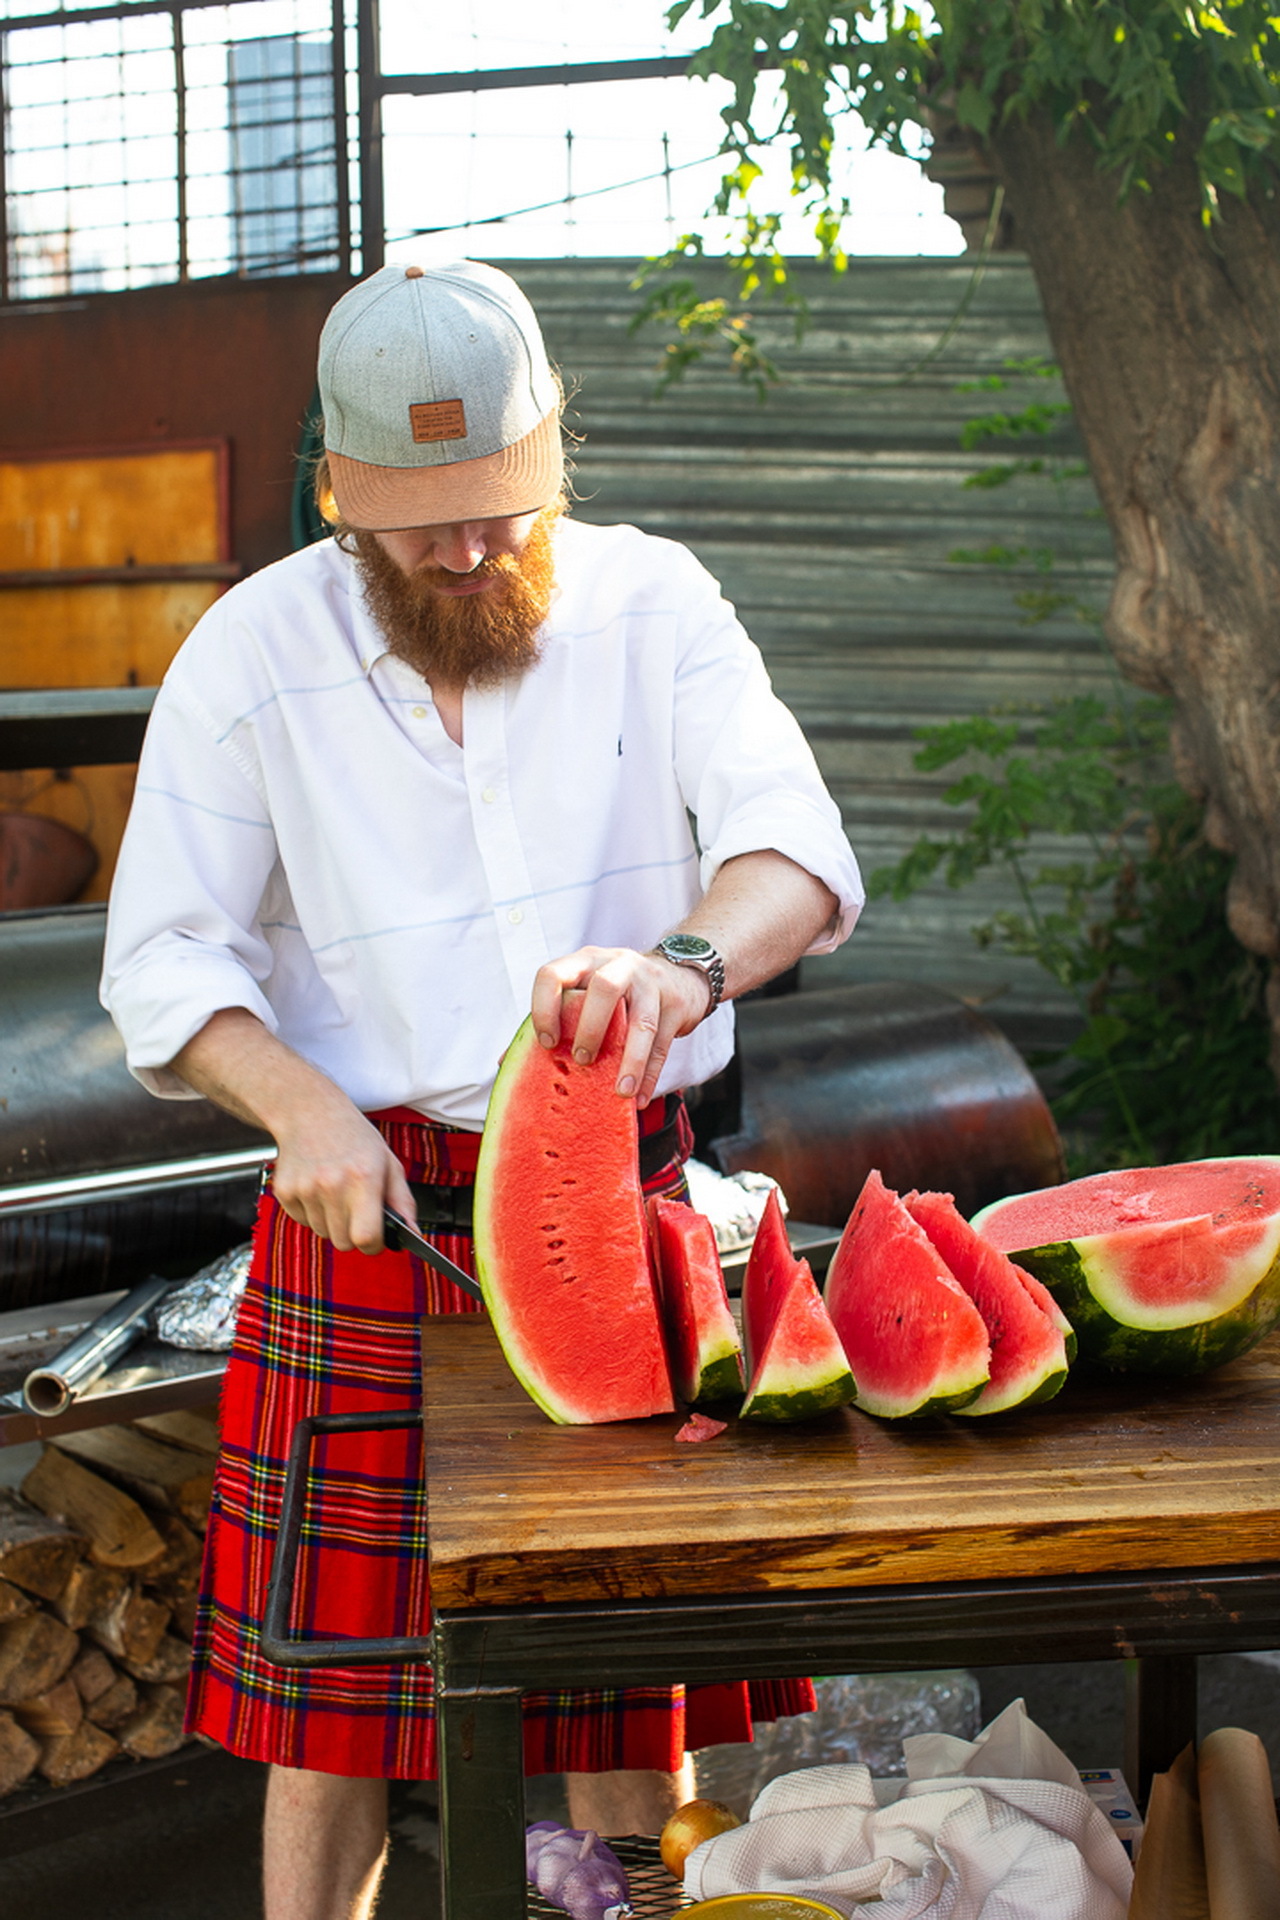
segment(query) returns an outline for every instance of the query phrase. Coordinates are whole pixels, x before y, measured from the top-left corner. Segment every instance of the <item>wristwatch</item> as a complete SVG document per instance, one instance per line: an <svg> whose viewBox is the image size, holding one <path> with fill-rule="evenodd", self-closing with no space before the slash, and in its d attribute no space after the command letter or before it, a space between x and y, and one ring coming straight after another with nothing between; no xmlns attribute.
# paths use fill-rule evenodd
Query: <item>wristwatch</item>
<svg viewBox="0 0 1280 1920"><path fill-rule="evenodd" d="M709 941L699 935L687 933L673 933L660 940L653 951L677 965L695 968L705 975L711 992L710 1013L721 1003L725 985L724 960Z"/></svg>

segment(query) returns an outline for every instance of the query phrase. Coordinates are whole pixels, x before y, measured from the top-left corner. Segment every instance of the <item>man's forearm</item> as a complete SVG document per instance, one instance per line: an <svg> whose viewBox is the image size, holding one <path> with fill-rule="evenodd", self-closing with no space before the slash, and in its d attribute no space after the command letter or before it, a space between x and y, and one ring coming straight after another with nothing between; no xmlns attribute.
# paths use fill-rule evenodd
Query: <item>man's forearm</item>
<svg viewBox="0 0 1280 1920"><path fill-rule="evenodd" d="M216 1012L170 1063L172 1071L203 1096L241 1120L270 1132L278 1141L299 1107L316 1103L351 1105L341 1090L320 1071L271 1033L255 1015L242 1008L227 1008Z"/></svg>
<svg viewBox="0 0 1280 1920"><path fill-rule="evenodd" d="M289 1216L341 1248L375 1252L382 1247L382 1211L385 1204L411 1220L414 1206L401 1169L378 1132L336 1083L274 1036L245 1008L220 1009L171 1062L172 1070L197 1091L242 1120L265 1129L277 1140L278 1152L273 1183L277 1199Z"/></svg>
<svg viewBox="0 0 1280 1920"><path fill-rule="evenodd" d="M786 856L769 849L739 855L723 863L701 901L683 919L676 930L696 933L709 940L721 955L725 966L725 998L734 998L761 985L793 965L839 914L839 902L825 883Z"/></svg>

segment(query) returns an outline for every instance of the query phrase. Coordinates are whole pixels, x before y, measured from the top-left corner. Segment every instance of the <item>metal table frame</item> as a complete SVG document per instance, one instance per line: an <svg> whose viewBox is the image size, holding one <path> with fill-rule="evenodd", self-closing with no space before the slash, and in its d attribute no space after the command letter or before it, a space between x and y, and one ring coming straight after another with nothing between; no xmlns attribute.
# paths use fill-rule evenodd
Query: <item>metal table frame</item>
<svg viewBox="0 0 1280 1920"><path fill-rule="evenodd" d="M525 1910L521 1697L527 1690L678 1682L695 1670L700 1681L1117 1658L1131 1662L1125 1771L1138 1794L1195 1734L1195 1655L1264 1650L1280 1643L1280 1558L1269 1564L1077 1577L815 1591L775 1591L762 1596L437 1611L427 1636L363 1640L297 1641L287 1628L311 1451L316 1435L416 1426L419 1415L325 1416L301 1422L295 1437L261 1649L265 1657L284 1666L359 1665L406 1659L430 1662L436 1685L443 1920L513 1920Z"/></svg>

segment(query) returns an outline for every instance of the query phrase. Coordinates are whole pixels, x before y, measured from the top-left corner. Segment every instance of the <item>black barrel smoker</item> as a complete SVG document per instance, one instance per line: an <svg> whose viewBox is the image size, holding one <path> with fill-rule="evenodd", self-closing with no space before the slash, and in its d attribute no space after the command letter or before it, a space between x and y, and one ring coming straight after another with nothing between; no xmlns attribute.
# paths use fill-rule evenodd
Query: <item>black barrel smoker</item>
<svg viewBox="0 0 1280 1920"><path fill-rule="evenodd" d="M268 1140L204 1101L157 1101L127 1074L119 1039L97 998L105 914L99 907L0 916L0 1024L6 1037L0 1068L0 1313L129 1287L148 1273L185 1274L246 1237ZM1056 1182L1062 1175L1060 1142L1043 1096L1018 1053L992 1023L959 1000L931 988L889 982L756 998L739 1005L739 1049L730 1070L691 1097L699 1156L723 1172L754 1168L778 1179L795 1219L839 1228L872 1165L894 1186L943 1187L967 1213L995 1197Z"/></svg>

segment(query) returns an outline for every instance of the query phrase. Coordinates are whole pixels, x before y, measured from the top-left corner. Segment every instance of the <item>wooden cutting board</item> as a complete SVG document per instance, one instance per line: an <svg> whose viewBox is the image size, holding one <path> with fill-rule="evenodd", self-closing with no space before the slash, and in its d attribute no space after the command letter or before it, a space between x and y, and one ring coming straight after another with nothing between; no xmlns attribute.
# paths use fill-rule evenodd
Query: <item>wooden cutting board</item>
<svg viewBox="0 0 1280 1920"><path fill-rule="evenodd" d="M678 1443L679 1416L587 1428L555 1427L529 1399L509 1372L488 1322L457 1315L423 1322L432 1589L437 1607L456 1608L1002 1579L1280 1561L1280 1333L1232 1364L1188 1383L1076 1373L1048 1406L982 1419L940 1418L884 1424L850 1410L798 1427L736 1423L706 1444Z"/></svg>

